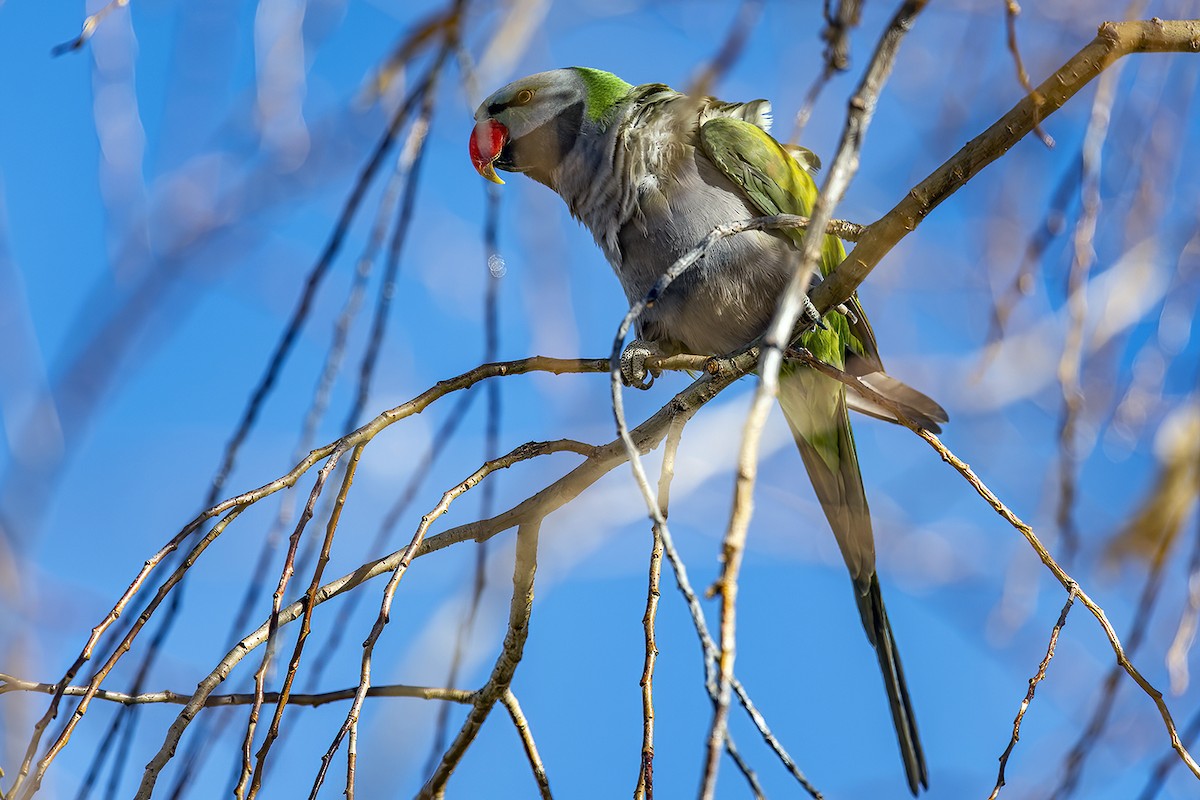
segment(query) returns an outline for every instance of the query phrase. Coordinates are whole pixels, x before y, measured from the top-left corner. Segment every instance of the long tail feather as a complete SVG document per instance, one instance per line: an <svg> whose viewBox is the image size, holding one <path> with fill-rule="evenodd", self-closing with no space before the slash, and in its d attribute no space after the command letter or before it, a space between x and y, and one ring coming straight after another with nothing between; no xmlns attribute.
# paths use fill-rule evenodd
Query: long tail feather
<svg viewBox="0 0 1200 800"><path fill-rule="evenodd" d="M814 371L791 366L781 377L779 399L816 493L835 536L851 576L864 629L877 654L910 790L916 795L921 787L928 788L927 769L895 639L886 613L875 569L874 543L869 510L848 417L847 398L841 384Z"/></svg>
<svg viewBox="0 0 1200 800"><path fill-rule="evenodd" d="M898 742L910 790L915 797L921 787L928 789L928 775L913 708L909 695L897 646L885 609L877 577L873 575L866 597L859 596L859 609L869 637L874 639L874 645L888 698Z"/></svg>

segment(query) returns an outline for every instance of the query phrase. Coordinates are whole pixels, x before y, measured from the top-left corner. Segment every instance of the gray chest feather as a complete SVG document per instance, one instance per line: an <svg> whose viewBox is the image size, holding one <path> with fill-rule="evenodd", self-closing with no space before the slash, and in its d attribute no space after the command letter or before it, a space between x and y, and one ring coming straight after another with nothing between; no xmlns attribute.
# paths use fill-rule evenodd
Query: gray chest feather
<svg viewBox="0 0 1200 800"><path fill-rule="evenodd" d="M589 228L614 269L631 304L643 298L658 279L678 258L691 250L718 225L761 215L737 187L698 148L698 126L703 118L725 114L756 121L765 116L765 101L739 105L689 98L662 87L648 86L639 99L627 107L608 127L583 137L552 177L550 184L566 201L572 213ZM666 351L718 354L729 353L757 337L767 325L794 263L795 251L787 238L764 232L749 232L720 241L674 282L638 322L638 336L659 343Z"/></svg>
<svg viewBox="0 0 1200 800"><path fill-rule="evenodd" d="M788 239L772 234L754 231L721 240L699 261L673 282L656 304L645 312L639 324L639 337L662 343L667 349L702 354L725 354L749 342L765 330L792 267L795 252ZM687 146L669 173L643 177L635 213L621 226L617 237L619 251L607 253L631 304L644 297L657 280L677 259L691 250L718 225L761 215L738 190L696 147Z"/></svg>

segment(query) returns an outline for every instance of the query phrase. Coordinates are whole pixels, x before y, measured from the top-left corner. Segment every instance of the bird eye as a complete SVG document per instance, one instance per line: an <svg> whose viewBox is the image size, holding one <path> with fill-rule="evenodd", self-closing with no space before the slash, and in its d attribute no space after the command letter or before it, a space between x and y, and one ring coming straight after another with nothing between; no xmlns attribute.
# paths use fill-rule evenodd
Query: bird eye
<svg viewBox="0 0 1200 800"><path fill-rule="evenodd" d="M523 89L517 94L512 102L513 105L521 106L529 103L533 97L533 92L527 89Z"/></svg>

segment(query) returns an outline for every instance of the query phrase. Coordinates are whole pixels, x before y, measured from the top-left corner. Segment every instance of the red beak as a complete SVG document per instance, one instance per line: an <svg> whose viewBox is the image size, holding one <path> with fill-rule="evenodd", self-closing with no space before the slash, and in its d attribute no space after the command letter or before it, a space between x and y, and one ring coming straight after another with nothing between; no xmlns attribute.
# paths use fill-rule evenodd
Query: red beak
<svg viewBox="0 0 1200 800"><path fill-rule="evenodd" d="M504 125L492 119L486 119L476 124L471 135L469 145L470 157L475 168L481 176L497 184L505 183L496 173L492 165L499 156L508 139L508 132Z"/></svg>

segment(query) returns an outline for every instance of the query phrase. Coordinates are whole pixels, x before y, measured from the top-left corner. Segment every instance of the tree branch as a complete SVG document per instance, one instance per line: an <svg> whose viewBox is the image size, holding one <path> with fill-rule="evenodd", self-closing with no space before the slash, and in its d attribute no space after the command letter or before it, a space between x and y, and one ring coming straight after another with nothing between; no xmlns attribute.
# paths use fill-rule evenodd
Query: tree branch
<svg viewBox="0 0 1200 800"><path fill-rule="evenodd" d="M819 310L825 311L845 301L895 245L919 226L926 216L982 170L1000 157L1106 68L1120 58L1133 53L1200 52L1200 20L1155 20L1102 23L1095 39L1037 87L1035 94L1022 99L1011 110L912 189L903 200L882 218L868 226L863 237L844 262L813 291L812 300Z"/></svg>

